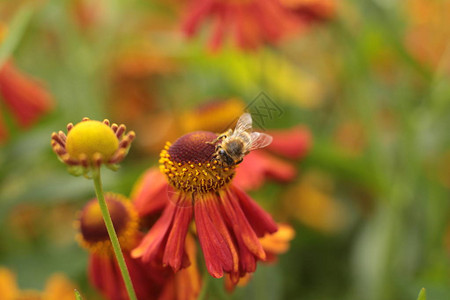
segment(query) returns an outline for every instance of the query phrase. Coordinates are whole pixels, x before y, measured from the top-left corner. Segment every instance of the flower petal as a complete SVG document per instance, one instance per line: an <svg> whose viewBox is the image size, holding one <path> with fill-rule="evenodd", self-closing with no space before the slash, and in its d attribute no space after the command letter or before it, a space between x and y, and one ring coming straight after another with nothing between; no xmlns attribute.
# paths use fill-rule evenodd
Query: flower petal
<svg viewBox="0 0 450 300"><path fill-rule="evenodd" d="M205 206L209 204L203 199L197 199L194 206L195 212L195 219L198 235L205 259L207 270L214 278L220 278L223 276L223 272L230 272L233 268L233 258L226 242L215 226L208 214L208 210Z"/></svg>
<svg viewBox="0 0 450 300"><path fill-rule="evenodd" d="M270 131L268 132L273 138L273 142L266 148L274 152L282 155L288 158L294 159L298 159L306 155L306 154L310 149L312 145L312 137L310 131L306 127L302 126L297 126L287 130Z"/></svg>
<svg viewBox="0 0 450 300"><path fill-rule="evenodd" d="M154 213L158 211L163 209L167 203L168 198L167 193L168 184L165 176L156 168L151 168L143 174L134 187L131 194L131 198L140 217L143 217Z"/></svg>
<svg viewBox="0 0 450 300"><path fill-rule="evenodd" d="M248 221L251 225L254 231L258 237L263 237L267 233L275 233L278 229L277 225L269 214L262 209L259 205L244 192L236 186L232 185L231 188L233 192L239 200L240 206Z"/></svg>

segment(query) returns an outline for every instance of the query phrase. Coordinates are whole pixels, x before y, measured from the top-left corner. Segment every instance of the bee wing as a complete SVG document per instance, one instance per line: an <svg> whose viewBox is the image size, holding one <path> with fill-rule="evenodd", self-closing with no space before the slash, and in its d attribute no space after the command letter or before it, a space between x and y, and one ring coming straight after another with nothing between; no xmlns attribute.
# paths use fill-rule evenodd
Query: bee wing
<svg viewBox="0 0 450 300"><path fill-rule="evenodd" d="M272 136L269 135L264 133L258 132L253 132L249 135L251 135L251 146L249 150L250 151L268 146L272 141L273 140Z"/></svg>
<svg viewBox="0 0 450 300"><path fill-rule="evenodd" d="M237 122L236 127L234 131L236 133L245 132L249 131L252 127L252 118L250 114L249 113L246 113L242 114Z"/></svg>

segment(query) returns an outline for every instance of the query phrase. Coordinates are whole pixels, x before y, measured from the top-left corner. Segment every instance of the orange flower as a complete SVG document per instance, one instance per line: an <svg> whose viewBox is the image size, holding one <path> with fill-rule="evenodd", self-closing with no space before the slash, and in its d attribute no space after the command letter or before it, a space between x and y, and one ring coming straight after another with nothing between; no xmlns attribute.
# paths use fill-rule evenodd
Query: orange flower
<svg viewBox="0 0 450 300"><path fill-rule="evenodd" d="M2 300L34 299L49 300L70 300L74 299L74 291L75 287L63 274L56 274L50 277L47 282L44 291L26 290L20 290L17 285L15 275L8 269L0 267L0 295Z"/></svg>
<svg viewBox="0 0 450 300"><path fill-rule="evenodd" d="M37 121L38 118L53 108L54 104L53 100L50 94L37 82L18 70L12 62L8 61L2 66L0 66L0 94L7 107L9 108L17 120L18 124L25 129ZM0 123L0 140L6 137L5 130Z"/></svg>
<svg viewBox="0 0 450 300"><path fill-rule="evenodd" d="M345 207L332 197L333 184L323 173L310 171L302 176L298 184L289 189L284 198L287 212L306 225L323 232L328 233L336 232L342 229L346 224L346 212Z"/></svg>
<svg viewBox="0 0 450 300"><path fill-rule="evenodd" d="M209 273L216 278L222 277L226 273L230 273L235 283L240 277L255 271L257 260L266 260L266 255L258 239L268 233L276 233L277 227L269 214L264 211L246 194L232 182L235 171L235 166L225 167L219 164L213 157L216 146L206 143L214 140L218 136L210 132L202 131L187 134L178 139L175 143L167 145L161 153L160 168L167 180L165 184L159 183L157 188L153 189L154 195L146 194L146 198L136 200L144 208L146 203L153 207L153 201L164 201L158 197L170 198L161 216L145 237L137 248L132 251L132 257L140 257L147 263L159 260L164 265L171 266L175 272L190 264L184 248L185 240L192 220L194 217L197 233Z"/></svg>
<svg viewBox="0 0 450 300"><path fill-rule="evenodd" d="M189 37L197 32L200 24L210 17L214 20L214 27L210 43L211 50L216 50L220 48L223 42L224 36L231 33L239 47L245 49L254 49L265 43L275 43L283 37L292 32L298 28L299 23L291 12L281 6L278 0L230 0L226 1L220 0L193 0L187 18L184 23L183 30Z"/></svg>
<svg viewBox="0 0 450 300"><path fill-rule="evenodd" d="M448 57L448 42L450 38L450 22L448 16L448 12L450 9L450 2L445 1L411 0L407 0L405 5L410 21L409 27L406 34L406 43L414 55L422 62L434 68L438 68L439 73L443 71L448 73L450 70L450 63Z"/></svg>

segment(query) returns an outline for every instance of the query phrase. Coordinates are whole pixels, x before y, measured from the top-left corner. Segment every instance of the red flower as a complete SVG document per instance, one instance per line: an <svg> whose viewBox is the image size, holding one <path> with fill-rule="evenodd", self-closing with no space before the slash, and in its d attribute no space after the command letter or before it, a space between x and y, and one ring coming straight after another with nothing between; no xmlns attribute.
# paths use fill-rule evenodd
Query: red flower
<svg viewBox="0 0 450 300"><path fill-rule="evenodd" d="M299 23L290 11L282 7L278 0L193 0L188 16L183 25L183 31L190 37L198 31L200 23L211 17L214 21L214 28L210 41L210 45L213 50L217 50L222 44L225 35L231 31L238 46L244 49L252 49L256 48L264 43L274 43L284 36L297 28Z"/></svg>
<svg viewBox="0 0 450 300"><path fill-rule="evenodd" d="M213 141L218 135L210 132L200 131L187 134L178 139L173 145L169 143L161 153L161 170L165 175L168 181L165 185L159 184L154 188L154 197L135 201L144 203L148 200L149 206L153 205L150 201L163 201L159 197L166 199L168 194L170 200L159 219L144 238L138 247L132 251L132 257L142 257L144 262L152 262L159 261L164 265L171 266L175 272L189 264L189 259L185 252L185 241L192 219L194 219L197 233L209 273L216 278L222 277L225 273L229 273L235 282L242 276L255 271L257 260L266 260L266 255L258 239L268 233L273 233L277 231L277 226L268 213L264 211L245 193L232 182L235 172L235 166L225 167L213 159L215 147L207 142Z"/></svg>
<svg viewBox="0 0 450 300"><path fill-rule="evenodd" d="M113 251L97 200L94 199L87 203L81 212L78 223L80 232L79 239L81 244L91 252L89 259L89 278L92 283L107 299L114 300L119 300L128 299L126 289L121 276L120 270L114 256ZM148 266L144 266L140 260L133 259L130 255L130 250L138 244L142 236L138 229L138 216L131 203L125 197L110 193L106 193L105 197L122 249L124 256L138 299L157 299L167 275L161 270L149 269Z"/></svg>
<svg viewBox="0 0 450 300"><path fill-rule="evenodd" d="M271 131L267 132L273 137L273 141L267 148L251 152L242 163L240 167L236 170L235 183L244 190L253 190L261 187L266 180L273 179L278 181L285 182L293 180L297 173L297 169L292 164L281 159L270 153L271 152L284 156L291 159L299 159L305 156L311 147L312 139L310 132L307 128L301 126L297 126L287 130Z"/></svg>
<svg viewBox="0 0 450 300"><path fill-rule="evenodd" d="M281 5L286 8L291 10L300 18L308 22L313 22L324 21L332 18L336 13L336 7L337 5L336 0L280 0Z"/></svg>
<svg viewBox="0 0 450 300"><path fill-rule="evenodd" d="M53 101L51 96L41 85L18 70L10 60L0 67L0 94L3 100L15 116L20 126L25 128L31 125L42 115L52 109L53 105ZM5 129L0 124L0 140L7 135L1 134L2 130L5 133Z"/></svg>

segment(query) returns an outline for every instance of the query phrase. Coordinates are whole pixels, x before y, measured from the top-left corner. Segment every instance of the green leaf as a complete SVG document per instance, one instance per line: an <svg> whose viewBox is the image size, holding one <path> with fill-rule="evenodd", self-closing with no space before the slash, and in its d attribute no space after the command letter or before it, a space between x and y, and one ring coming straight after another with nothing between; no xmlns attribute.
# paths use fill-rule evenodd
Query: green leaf
<svg viewBox="0 0 450 300"><path fill-rule="evenodd" d="M76 300L82 300L82 298L79 292L77 292L79 291L75 289L74 291Z"/></svg>
<svg viewBox="0 0 450 300"><path fill-rule="evenodd" d="M419 293L417 300L426 300L426 292L425 288L422 288L420 292Z"/></svg>
<svg viewBox="0 0 450 300"><path fill-rule="evenodd" d="M26 26L31 18L33 12L33 8L31 4L24 4L18 11L10 23L9 26L7 35L5 39L0 45L0 68L6 60L11 56L23 35L25 31Z"/></svg>

